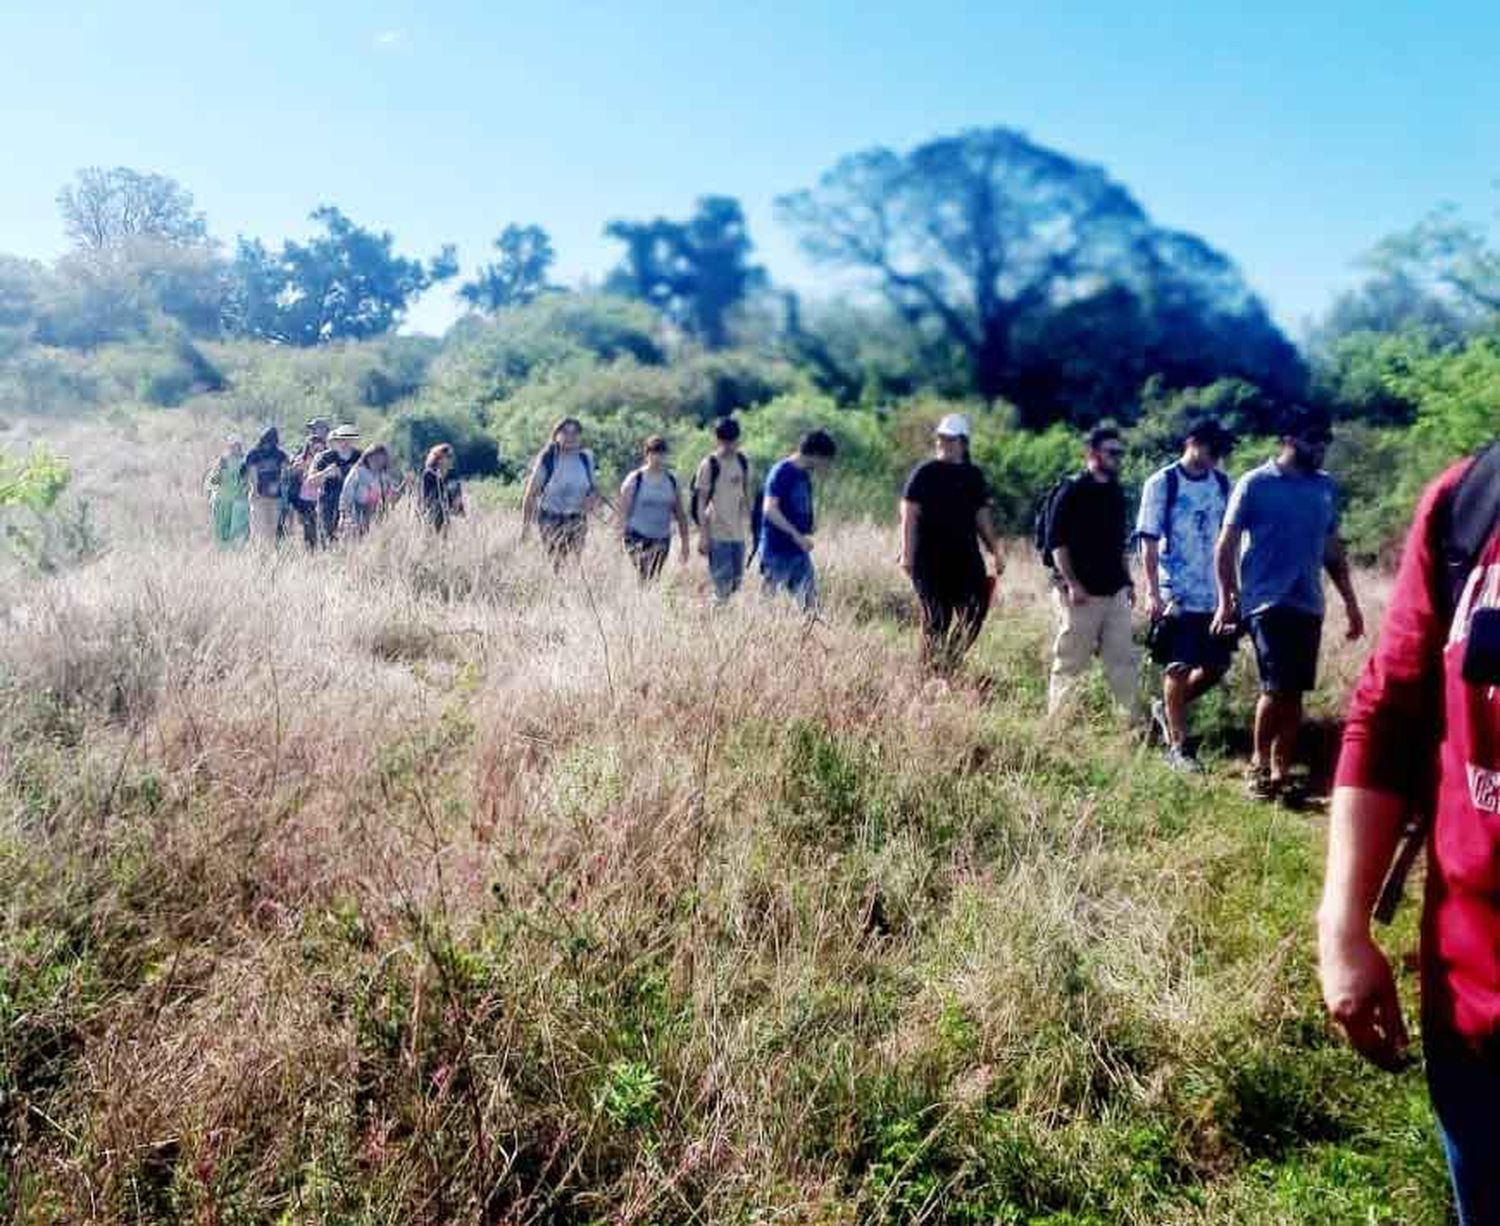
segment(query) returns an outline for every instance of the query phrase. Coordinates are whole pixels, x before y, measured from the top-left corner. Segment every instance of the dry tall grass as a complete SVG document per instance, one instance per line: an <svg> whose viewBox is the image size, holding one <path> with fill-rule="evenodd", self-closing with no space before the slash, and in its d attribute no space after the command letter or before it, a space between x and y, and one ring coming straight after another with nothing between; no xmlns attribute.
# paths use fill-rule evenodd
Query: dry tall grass
<svg viewBox="0 0 1500 1226"><path fill-rule="evenodd" d="M557 578L506 513L483 514L437 543L407 516L327 555L215 553L191 503L150 461L172 446L191 482L210 452L191 421L132 439L83 433L69 444L82 472L119 467L99 488L110 549L91 565L8 589L0 648L0 859L4 1178L15 1221L108 1222L1267 1221L1293 1201L1256 1172L1360 1135L1378 1115L1316 1020L1304 927L1317 840L1308 820L1247 808L1228 787L1173 778L1095 702L1066 727L1040 721L1047 627L1040 578L1020 555L966 679L946 686L920 672L889 530L849 526L819 542L827 607L817 623L750 596L711 612L699 563L646 590L598 530L582 566ZM1389 1194L1412 1221L1433 1185L1430 1161Z"/></svg>

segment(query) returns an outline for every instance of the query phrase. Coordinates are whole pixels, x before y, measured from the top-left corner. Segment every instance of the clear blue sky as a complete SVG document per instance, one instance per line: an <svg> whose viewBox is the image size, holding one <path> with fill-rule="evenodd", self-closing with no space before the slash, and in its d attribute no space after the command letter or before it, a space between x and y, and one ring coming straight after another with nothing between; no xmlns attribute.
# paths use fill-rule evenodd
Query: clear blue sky
<svg viewBox="0 0 1500 1226"><path fill-rule="evenodd" d="M553 232L564 280L602 276L618 249L600 233L608 218L686 214L704 192L739 195L772 275L815 291L818 281L771 215L776 195L809 184L842 154L878 143L900 148L970 125L1007 124L1072 155L1104 164L1163 223L1197 232L1233 257L1288 326L1323 307L1373 241L1448 200L1488 223L1500 198L1500 4L1470 0L1378 4L1365 0L1090 3L951 2L759 3L410 3L405 0L97 5L20 0L0 8L4 186L0 191L0 250L47 259L64 247L53 197L79 166L121 164L176 176L193 192L219 237L303 235L313 206L332 201L361 224L393 230L403 251L426 254L453 240L471 268L507 221L540 222ZM416 311L418 325L440 328L453 313L450 288L439 288Z"/></svg>

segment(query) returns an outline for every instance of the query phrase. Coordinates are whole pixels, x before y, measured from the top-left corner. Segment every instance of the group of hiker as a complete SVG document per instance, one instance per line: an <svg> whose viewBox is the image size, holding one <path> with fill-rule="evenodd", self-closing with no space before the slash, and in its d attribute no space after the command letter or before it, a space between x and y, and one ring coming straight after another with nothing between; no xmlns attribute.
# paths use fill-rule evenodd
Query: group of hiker
<svg viewBox="0 0 1500 1226"><path fill-rule="evenodd" d="M1500 1096L1500 558L1500 449L1500 443L1450 469L1423 495L1381 633L1352 701L1331 806L1327 872L1318 920L1321 982L1330 1014L1362 1054L1384 1068L1404 1066L1409 1042L1389 961L1371 935L1378 899L1387 914L1415 848L1429 852L1421 957L1426 1072L1462 1224L1500 1226L1500 1136L1493 1109ZM1222 467L1235 441L1214 419L1190 424L1178 458L1149 475L1133 518L1120 477L1128 449L1120 430L1104 424L1088 433L1082 469L1056 485L1038 507L1035 539L1054 589L1058 619L1048 700L1054 715L1097 655L1117 703L1133 710L1138 675L1132 612L1143 604L1150 654L1163 671L1161 695L1150 706L1171 767L1188 773L1201 769L1189 752L1188 709L1226 676L1241 638L1249 637L1260 678L1247 787L1252 798L1296 806L1305 796L1291 769L1306 693L1315 686L1325 611L1325 574L1343 603L1347 638L1363 637L1365 622L1341 540L1339 491L1322 466L1334 432L1326 413L1299 406L1281 422L1276 453L1232 483ZM695 519L718 597L726 600L744 578L746 540L758 544L765 586L815 607L813 477L834 461L837 447L818 430L766 473L759 498L732 419L716 428L717 447L694 472L687 517L660 438L647 441L645 461L622 486L621 537L647 577L659 573L675 525L687 560L688 518ZM936 424L933 456L913 469L900 498L900 559L921 604L925 654L934 667L949 668L977 638L1004 568L987 481L969 457L970 422L952 413ZM525 500L552 549L577 548L593 490L593 460L582 458L580 425L570 419L554 436L554 458L534 465ZM551 495L557 473L566 468L567 498ZM1137 556L1144 600L1133 577Z"/></svg>
<svg viewBox="0 0 1500 1226"><path fill-rule="evenodd" d="M1383 1068L1403 1067L1409 1042L1389 961L1372 936L1372 914L1388 915L1416 849L1429 854L1422 936L1423 1041L1428 1079L1462 1223L1500 1223L1500 1131L1492 1120L1500 1089L1500 610L1500 450L1500 443L1450 469L1428 488L1417 510L1381 634L1351 703L1331 802L1327 869L1318 921L1321 984L1330 1014L1360 1052ZM1364 620L1339 535L1339 495L1323 464L1333 431L1325 413L1298 407L1282 422L1276 454L1232 483L1222 468L1235 440L1216 420L1191 423L1178 458L1149 475L1133 517L1121 478L1128 447L1119 429L1101 424L1086 436L1083 465L1041 499L1033 533L1057 606L1048 706L1055 715L1097 656L1116 703L1133 712L1139 673L1133 630L1138 610L1148 625L1147 644L1164 677L1150 713L1174 770L1200 771L1189 749L1188 710L1226 676L1242 636L1252 643L1260 683L1247 788L1254 798L1296 804L1303 796L1291 770L1304 696L1315 685L1325 609L1324 574L1343 602L1349 639L1363 636ZM739 448L740 426L725 417L683 497L663 438L654 435L620 488L615 527L643 582L659 577L677 535L682 563L689 562L693 524L718 602L733 597L757 551L764 588L816 609L814 479L837 458L833 437L814 429L760 478ZM900 560L921 606L925 658L939 671L956 664L984 626L1004 564L987 482L969 457L970 422L951 413L934 430L933 455L913 469L900 497ZM269 430L249 452L232 444L209 475L218 539L274 539L300 528L309 545L360 532L405 493L383 446L359 451L357 431L312 421L304 449L288 457ZM558 567L578 553L602 496L580 421L561 420L530 468L523 498L523 534L535 529ZM431 451L422 475L421 507L436 531L464 511L449 446Z"/></svg>
<svg viewBox="0 0 1500 1226"><path fill-rule="evenodd" d="M1253 643L1262 690L1255 714L1249 789L1258 798L1297 804L1303 794L1291 771L1304 694L1314 687L1324 608L1322 573L1326 570L1346 605L1350 638L1363 634L1363 620L1338 533L1338 496L1321 464L1332 434L1327 415L1297 408L1282 427L1278 454L1232 486L1222 468L1234 441L1222 424L1206 419L1190 424L1180 457L1147 479L1133 519L1120 477L1128 449L1118 427L1100 424L1087 435L1082 468L1056 484L1037 509L1036 545L1054 588L1058 623L1049 684L1049 710L1056 714L1096 656L1118 705L1134 712L1139 674L1134 628L1138 603L1133 564L1138 543L1150 653L1163 672L1162 693L1150 706L1171 766L1187 773L1201 769L1190 750L1188 708L1225 677L1242 635ZM522 497L523 538L534 530L559 569L580 552L596 511L609 504L614 529L644 583L660 577L676 536L681 564L691 561L693 527L718 603L734 596L756 554L764 591L789 594L805 611L817 608L814 479L836 461L837 443L825 430L814 429L760 477L740 448L740 425L731 415L714 424L714 448L698 462L687 491L680 489L665 438L653 434L619 487L617 507L600 492L598 465L578 418L564 417L529 467ZM900 565L911 581L921 611L924 658L938 672L956 667L985 624L1005 562L985 476L970 458L971 423L963 413L949 413L933 429L933 455L913 469L900 496ZM360 534L405 496L408 486L381 442L361 450L356 427L312 420L301 450L288 456L272 428L247 452L233 442L208 476L218 538L266 541L300 534L310 549ZM437 532L465 511L450 444L429 451L420 480L420 512Z"/></svg>
<svg viewBox="0 0 1500 1226"><path fill-rule="evenodd" d="M305 442L294 455L281 448L278 429L269 427L248 452L239 437L232 435L205 477L215 541L226 547L246 541L268 546L299 533L309 549L332 544L341 534L360 535L405 496L410 482L398 471L388 446L380 442L361 449L359 429L347 423L334 427L324 418L307 421ZM443 531L451 519L464 515L462 486L454 475L455 453L450 444L440 443L428 451L419 483L419 510L436 531Z"/></svg>
<svg viewBox="0 0 1500 1226"><path fill-rule="evenodd" d="M1226 676L1240 637L1250 638L1261 687L1254 718L1248 790L1254 798L1298 805L1306 790L1291 770L1305 694L1315 687L1324 615L1325 571L1345 604L1348 638L1362 637L1365 625L1339 532L1339 498L1333 481L1321 467L1333 434L1327 414L1301 407L1289 412L1280 429L1277 454L1232 483L1220 467L1234 444L1229 432L1211 418L1190 424L1180 457L1146 480L1133 527L1119 475L1127 450L1119 429L1103 424L1088 435L1085 469L1057 486L1038 515L1038 545L1056 578L1059 625L1051 676L1050 707L1056 712L1079 677L1097 655L1117 703L1129 710L1134 704L1138 670L1131 623L1138 592L1131 571L1132 542L1138 542L1151 656L1163 671L1162 692L1150 708L1173 768L1192 773L1200 769L1189 749L1188 709Z"/></svg>
<svg viewBox="0 0 1500 1226"><path fill-rule="evenodd" d="M698 526L698 553L705 559L717 602L727 601L743 584L749 562L758 552L765 591L789 593L805 610L814 608L817 600L816 574L812 560L814 517L812 476L827 469L837 455L835 440L818 428L804 435L793 453L769 467L761 487L755 486L749 461L740 448L741 428L733 417L724 417L714 425L714 449L698 463L685 497L670 466L668 441L656 434L645 441L641 463L622 480L614 522L624 549L635 562L643 582L658 578L670 553L673 531L679 536L679 560L685 565L691 557L691 523ZM571 416L556 423L548 443L532 463L522 498L523 537L535 528L554 564L560 566L582 549L591 515L607 501L598 489L596 460L584 443L583 425Z"/></svg>

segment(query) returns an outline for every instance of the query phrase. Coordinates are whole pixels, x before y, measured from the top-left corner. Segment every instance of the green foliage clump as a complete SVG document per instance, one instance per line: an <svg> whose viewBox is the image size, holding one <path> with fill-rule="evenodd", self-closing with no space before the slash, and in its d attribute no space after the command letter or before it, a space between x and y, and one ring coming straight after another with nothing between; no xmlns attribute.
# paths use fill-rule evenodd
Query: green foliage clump
<svg viewBox="0 0 1500 1226"><path fill-rule="evenodd" d="M421 470L429 449L440 443L449 443L455 450L455 475L462 477L515 477L517 473L514 464L502 464L497 442L471 417L456 413L431 414L410 411L397 414L383 434L399 462L409 468Z"/></svg>

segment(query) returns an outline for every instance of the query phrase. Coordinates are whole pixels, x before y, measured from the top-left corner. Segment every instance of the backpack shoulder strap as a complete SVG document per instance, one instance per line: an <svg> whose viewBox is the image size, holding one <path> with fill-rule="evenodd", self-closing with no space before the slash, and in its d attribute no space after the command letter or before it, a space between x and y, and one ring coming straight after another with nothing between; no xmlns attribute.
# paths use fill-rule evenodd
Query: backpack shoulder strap
<svg viewBox="0 0 1500 1226"><path fill-rule="evenodd" d="M557 447L555 443L549 443L542 453L539 466L541 471L542 481L541 488L543 492L550 483L555 471L557 460Z"/></svg>
<svg viewBox="0 0 1500 1226"><path fill-rule="evenodd" d="M1491 444L1479 453L1452 493L1445 509L1442 559L1449 614L1456 609L1469 575L1493 532L1500 526L1500 444Z"/></svg>
<svg viewBox="0 0 1500 1226"><path fill-rule="evenodd" d="M1216 482L1223 497L1228 499L1232 492L1232 485L1228 474L1218 467L1212 470Z"/></svg>
<svg viewBox="0 0 1500 1226"><path fill-rule="evenodd" d="M1181 476L1178 463L1174 461L1166 470L1165 481L1166 487L1163 520L1163 535L1170 538L1172 519L1180 493Z"/></svg>
<svg viewBox="0 0 1500 1226"><path fill-rule="evenodd" d="M587 450L580 450L580 457L586 474L589 492L594 492L596 488L595 477L595 467L593 453Z"/></svg>

